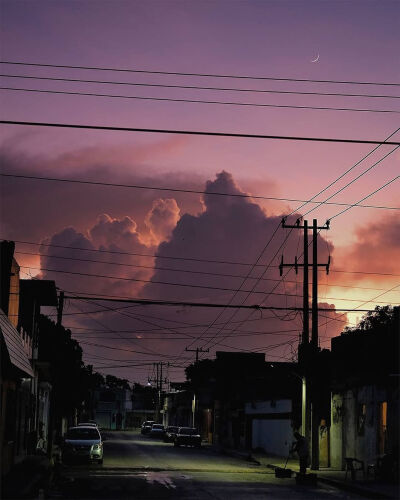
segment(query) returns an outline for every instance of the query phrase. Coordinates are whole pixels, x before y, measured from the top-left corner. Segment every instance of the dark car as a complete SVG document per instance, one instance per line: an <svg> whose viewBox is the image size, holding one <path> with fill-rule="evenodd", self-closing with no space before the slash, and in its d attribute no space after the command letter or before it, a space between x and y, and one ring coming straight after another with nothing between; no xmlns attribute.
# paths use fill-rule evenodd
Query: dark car
<svg viewBox="0 0 400 500"><path fill-rule="evenodd" d="M152 426L154 422L155 421L144 421L141 427L141 432L142 434L146 434L150 433Z"/></svg>
<svg viewBox="0 0 400 500"><path fill-rule="evenodd" d="M150 431L150 436L153 437L163 438L165 433L165 429L163 425L154 423Z"/></svg>
<svg viewBox="0 0 400 500"><path fill-rule="evenodd" d="M164 438L164 442L174 442L174 440L179 428L178 426L168 426L165 430Z"/></svg>
<svg viewBox="0 0 400 500"><path fill-rule="evenodd" d="M97 428L93 426L84 427L84 426L70 427L64 437L62 448L62 458L63 462L68 462L74 460L92 460L103 464L103 441Z"/></svg>
<svg viewBox="0 0 400 500"><path fill-rule="evenodd" d="M180 427L174 439L174 446L178 447L182 445L186 446L190 446L201 447L201 437L197 429L190 427Z"/></svg>

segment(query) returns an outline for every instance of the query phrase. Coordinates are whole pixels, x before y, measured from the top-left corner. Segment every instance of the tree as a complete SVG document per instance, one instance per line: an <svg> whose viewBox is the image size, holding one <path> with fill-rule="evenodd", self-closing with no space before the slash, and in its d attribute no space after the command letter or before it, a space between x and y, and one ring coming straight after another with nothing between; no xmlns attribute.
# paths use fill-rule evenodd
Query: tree
<svg viewBox="0 0 400 500"><path fill-rule="evenodd" d="M122 379L113 375L111 375L107 374L105 378L105 384L111 388L117 388L130 389L129 383L127 379Z"/></svg>
<svg viewBox="0 0 400 500"><path fill-rule="evenodd" d="M78 342L71 338L71 331L61 326L56 324L46 316L40 314L39 323L39 361L48 362L50 367L51 381L53 388L53 399L55 406L57 417L72 415L74 409L79 408L87 395L89 375L82 360L82 350Z"/></svg>
<svg viewBox="0 0 400 500"><path fill-rule="evenodd" d="M357 326L353 327L346 327L344 333L351 333L364 331L366 332L373 331L377 332L381 331L382 332L390 330L394 327L395 319L395 309L390 306L376 306L375 310L367 312L360 321Z"/></svg>

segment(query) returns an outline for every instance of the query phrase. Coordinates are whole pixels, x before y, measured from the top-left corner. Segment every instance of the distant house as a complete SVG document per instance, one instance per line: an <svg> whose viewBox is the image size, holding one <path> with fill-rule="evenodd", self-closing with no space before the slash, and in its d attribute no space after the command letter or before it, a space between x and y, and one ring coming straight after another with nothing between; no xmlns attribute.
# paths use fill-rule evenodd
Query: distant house
<svg viewBox="0 0 400 500"><path fill-rule="evenodd" d="M195 413L195 407L194 392L189 388L187 383L175 383L171 382L171 390L164 395L162 414L163 417L162 422L164 426L193 426L193 424L198 427L200 422L197 421Z"/></svg>
<svg viewBox="0 0 400 500"><path fill-rule="evenodd" d="M293 431L299 427L301 419L301 402L302 380L297 372L298 368L297 363L265 362L262 378L258 382L258 389L254 394L252 400L245 403L245 410L247 434L246 447L252 449L261 448L270 455L287 456L293 440Z"/></svg>
<svg viewBox="0 0 400 500"><path fill-rule="evenodd" d="M178 421L182 414L194 420L196 427L200 428L203 439L221 446L239 449L263 448L266 452L278 455L287 453L288 447L292 443L293 429L301 418L301 395L302 385L301 377L296 373L297 363L271 363L265 361L265 355L260 353L239 353L218 351L215 360L206 360L194 365L189 369L190 387L185 392L169 395L167 407L170 422Z"/></svg>
<svg viewBox="0 0 400 500"><path fill-rule="evenodd" d="M118 387L110 387L105 385L99 388L94 391L94 413L93 417L99 426L104 429L117 430L123 430L126 428L127 418L127 413L132 411L132 392L130 389Z"/></svg>
<svg viewBox="0 0 400 500"><path fill-rule="evenodd" d="M340 336L332 339L333 376L332 387L330 444L331 467L344 468L344 458L357 458L367 464L376 463L377 457L387 453L398 453L399 437L399 345L400 331L397 308L395 321L386 327L369 331L358 330L344 333Z"/></svg>

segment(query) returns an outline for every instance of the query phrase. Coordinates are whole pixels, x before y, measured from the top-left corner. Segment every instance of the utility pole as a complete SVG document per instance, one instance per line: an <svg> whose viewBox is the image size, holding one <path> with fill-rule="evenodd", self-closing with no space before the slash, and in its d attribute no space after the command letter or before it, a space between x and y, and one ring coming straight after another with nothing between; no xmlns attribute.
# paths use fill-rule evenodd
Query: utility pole
<svg viewBox="0 0 400 500"><path fill-rule="evenodd" d="M295 225L287 225L285 219L282 219L282 228L299 229L304 229L303 244L303 265L302 263L303 271L303 321L302 344L307 345L309 342L309 286L308 269L309 265L308 256L308 221L304 219L303 226L300 225L300 219L297 220ZM284 264L282 255L281 263L279 267L280 269L280 275L282 276L284 267L294 267L297 275L299 263L296 255L294 264Z"/></svg>
<svg viewBox="0 0 400 500"><path fill-rule="evenodd" d="M197 406L196 399L196 394L197 393L193 392L192 407L192 427L195 427L196 419L196 404ZM195 348L197 349L190 349L186 347L184 351L191 352L195 352L196 354L195 362L197 363L199 360L199 352L202 353L209 352L209 349Z"/></svg>
<svg viewBox="0 0 400 500"><path fill-rule="evenodd" d="M57 314L57 326L61 326L62 322L63 309L64 305L64 293L62 290L59 295L58 301Z"/></svg>
<svg viewBox="0 0 400 500"><path fill-rule="evenodd" d="M157 403L156 412L158 421L160 420L161 408L162 397L163 389L163 383L168 384L167 377L163 378L163 362L153 363L156 373L156 378L148 378L148 382L151 383L151 382L155 383L157 391Z"/></svg>
<svg viewBox="0 0 400 500"><path fill-rule="evenodd" d="M209 349L205 349L199 348L193 349L185 348L185 351L190 352L196 352L196 364L199 360L199 355L198 357L199 352L202 353L209 352Z"/></svg>
<svg viewBox="0 0 400 500"><path fill-rule="evenodd" d="M318 471L319 465L319 422L318 402L315 396L315 383L319 374L315 373L314 368L318 351L318 267L325 267L327 274L329 273L330 257L327 264L318 264L318 230L325 230L329 229L329 221L323 226L318 226L316 218L313 221L313 235L312 290L312 324L311 343L309 337L309 286L308 269L310 265L308 255L308 221L304 220L302 227L298 218L295 225L287 225L285 219L282 219L282 227L293 229L304 229L303 270L303 326L302 341L299 347L298 358L300 366L303 372L302 397L302 431L309 442L311 437L311 468ZM280 267L280 275L282 276L284 267L295 267L296 274L298 271L299 263L296 255L294 264L284 264L282 255Z"/></svg>
<svg viewBox="0 0 400 500"><path fill-rule="evenodd" d="M300 219L297 220L295 225L287 225L285 219L282 219L282 228L303 229L303 316L303 323L302 340L299 346L299 351L298 356L299 360L299 364L302 363L309 345L309 270L308 248L309 244L308 239L308 220L303 220L303 226L300 225ZM302 433L306 438L309 443L310 439L310 432L311 422L310 411L311 407L310 396L310 382L303 374L302 381ZM282 255L280 267L280 275L282 276L284 267L293 267L293 264L284 264ZM298 272L298 260L296 255L294 264L296 275Z"/></svg>

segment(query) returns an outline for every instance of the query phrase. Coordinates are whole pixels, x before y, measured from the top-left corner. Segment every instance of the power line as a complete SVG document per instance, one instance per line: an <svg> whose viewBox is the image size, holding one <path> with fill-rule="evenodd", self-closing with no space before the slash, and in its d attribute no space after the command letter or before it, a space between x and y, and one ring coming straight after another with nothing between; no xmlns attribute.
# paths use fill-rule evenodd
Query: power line
<svg viewBox="0 0 400 500"><path fill-rule="evenodd" d="M106 94L89 92L73 91L67 91L44 89L35 89L8 87L1 86L0 90L33 93L51 94L60 95L86 96L119 99L125 99L149 101L184 103L208 104L247 107L276 108L291 109L300 109L332 111L367 112L372 113L392 113L399 114L400 111L384 109L341 108L339 107L317 106L295 105L289 105L265 103L238 102L232 101L222 101L198 99L175 98L142 96L125 95L115 94Z"/></svg>
<svg viewBox="0 0 400 500"><path fill-rule="evenodd" d="M232 288L192 284L168 282L141 279L137 278L122 277L81 272L52 269L28 266L19 266L23 269L36 269L41 271L75 275L80 276L91 277L103 279L121 280L123 281L159 284L169 286L178 286L192 288L197 288L224 291L230 291L247 293L264 294L279 296L294 297L300 297L301 295L285 293L258 291L254 290L254 288L250 290ZM358 301L361 299L354 299L334 297L326 297L326 299L335 300ZM244 277L244 281L251 278L249 277ZM252 278L258 280L260 278Z"/></svg>
<svg viewBox="0 0 400 500"><path fill-rule="evenodd" d="M96 334L86 333L80 333L74 332L73 335L78 335L78 338L84 338L88 339L93 338L103 340L103 339L110 340L118 340L131 339L133 338L140 341L165 340L188 340L188 335L183 337L170 336L166 336L168 332L158 337L144 337L140 338L134 337L128 337L100 336ZM281 333L267 332L262 331L260 332L251 332L235 333L235 337L255 337L263 335L278 335L276 336L287 335L293 337L294 334L289 332L299 332L299 328L287 331L282 331ZM208 337L203 337L203 339L210 339L215 337L210 336ZM228 335L228 338L233 336Z"/></svg>
<svg viewBox="0 0 400 500"><path fill-rule="evenodd" d="M214 260L189 257L168 256L164 256L157 254L146 254L120 251L99 249L93 249L78 247L72 247L61 245L42 243L25 241L21 240L17 240L13 239L14 242L24 244L30 244L38 246L50 247L84 251L115 254L120 255L136 256L153 258L161 258L175 260L184 260L198 262L203 262L220 264L239 265L245 265L250 266L253 264L248 263L229 261Z"/></svg>
<svg viewBox="0 0 400 500"><path fill-rule="evenodd" d="M386 187L400 178L400 175L398 175L393 178L385 183L381 186L361 199L352 206L350 206L340 212L329 218L329 220L331 220L341 215L355 206L359 203L372 196Z"/></svg>
<svg viewBox="0 0 400 500"><path fill-rule="evenodd" d="M324 201L328 201L351 185L361 177L372 169L379 164L390 155L394 153L400 146L397 146L391 151L384 155L383 157L357 176L350 181L344 186L338 190L330 196ZM347 207L347 208L335 216L330 218L330 220L344 212L356 206L357 206L358 202L356 202ZM369 195L362 199L366 199L385 187L395 180L396 178L391 181ZM318 207L314 207L305 213L303 217L307 215L314 210L323 204L322 201Z"/></svg>
<svg viewBox="0 0 400 500"><path fill-rule="evenodd" d="M170 320L166 318L156 318L164 321L173 322L177 322L181 324L181 326L174 326L174 330L199 328L207 326L209 324L198 324L188 323L180 321L174 320ZM154 328L150 330L137 330L139 329L131 330L118 330L118 333L156 333L158 334L169 327L161 326L160 327ZM80 330L84 330L90 333L109 333L109 330L96 330L84 327L72 326L65 326L65 328L72 329ZM273 319L275 316L266 316L266 317L249 320L249 322L253 322L257 321ZM219 327L217 326L225 323L216 323L215 329ZM180 334L180 332L175 331L170 333ZM139 316L143 316L148 317L147 315L143 315L137 314ZM74 332L79 334L84 332ZM125 306L127 308L134 306ZM233 324L236 321L232 321ZM240 329L239 332L243 332ZM152 315L151 317L156 317Z"/></svg>
<svg viewBox="0 0 400 500"><path fill-rule="evenodd" d="M173 268L167 268L155 266L148 266L136 264L111 262L92 259L85 259L74 257L64 256L60 256L49 254L15 251L14 253L18 255L27 255L45 257L51 259L57 259L78 261L85 262L104 264L123 267L131 267L144 269L168 271L180 273L185 273L207 275L215 277L243 278L250 279L259 279L256 276L247 278L242 275L222 273L211 272ZM346 288L368 290L383 290L383 289L372 287L364 287L348 285L335 284L328 285L332 288ZM281 282L281 279L268 278L262 277L260 281L266 281ZM286 280L286 283L297 284L297 281L290 280ZM25 268L30 268L29 266L25 266Z"/></svg>
<svg viewBox="0 0 400 500"><path fill-rule="evenodd" d="M144 128L134 127L124 127L99 125L71 124L51 122L21 121L13 120L0 120L0 124L61 128L84 129L108 131L135 132L149 133L187 135L207 136L216 137L247 138L281 140L286 140L312 142L342 143L355 144L390 145L399 146L400 142L392 141L362 140L364 139L345 139L331 138L271 135L263 134L238 133L228 132L198 131L189 130L167 129Z"/></svg>
<svg viewBox="0 0 400 500"><path fill-rule="evenodd" d="M241 198L259 199L268 200L279 201L300 202L318 204L318 205L325 204L341 206L352 206L352 204L343 202L334 202L315 200L314 201L288 198L271 197L260 195L254 195L238 193L233 193L211 192L192 189L174 188L155 186L149 186L117 183L94 181L76 179L60 178L6 173L0 173L0 176L12 178L16 178L30 180L34 180L89 185L109 187L113 187L150 190L182 193L218 196L225 196ZM371 205L358 205L359 207L366 208L393 210L400 210L400 207L377 206Z"/></svg>
<svg viewBox="0 0 400 500"><path fill-rule="evenodd" d="M155 258L160 258L178 260L185 260L199 262L222 264L237 265L252 266L253 264L248 262L228 261L224 261L189 257L167 256L156 254L145 254L99 249L92 249L80 247L73 247L62 245L50 244L12 239L15 243L34 245L39 246L59 248L71 250L76 250L94 252L116 254L132 256L137 256ZM370 275L391 276L399 277L400 274L389 273L356 271L340 270L330 270L330 273L337 273L360 274ZM264 267L266 264L256 264L256 267ZM270 266L271 267L279 267L278 265ZM2 237L4 239L8 238ZM103 263L102 261L98 261Z"/></svg>
<svg viewBox="0 0 400 500"><path fill-rule="evenodd" d="M328 92L318 92L300 91L282 90L260 89L245 88L225 87L203 86L195 85L181 85L171 84L127 82L103 80L91 80L74 78L44 77L30 75L0 74L0 77L7 78L14 78L34 80L39 80L76 83L84 83L113 85L172 89L195 90L217 91L228 92L237 92L271 94L323 96L347 97L378 98L399 99L400 96L386 95L348 93Z"/></svg>
<svg viewBox="0 0 400 500"><path fill-rule="evenodd" d="M252 291L245 291L241 289L244 284L257 265L276 234L279 227L278 225L272 234L263 248L256 261L252 266L248 272L246 278L243 279L238 288L234 290L235 293L233 294L228 303L230 306L239 292L243 292L247 293L246 299L242 300L241 304L243 304L248 297ZM189 344L186 349L202 338L205 333L209 330L222 315L226 309L223 309L216 317L198 337ZM259 281L257 280L253 287L253 291ZM236 314L237 310L235 310L231 318ZM222 330L225 327L221 327ZM217 331L216 335L219 333ZM263 274L266 272L265 270Z"/></svg>
<svg viewBox="0 0 400 500"><path fill-rule="evenodd" d="M298 78L290 78L266 76L242 75L217 74L209 73L172 72L171 71L149 70L130 68L101 67L95 66L59 65L61 64L37 63L17 61L0 61L0 64L17 65L21 66L42 67L72 69L88 70L117 72L130 73L181 76L206 77L219 78L240 79L253 80L270 80L275 81L298 82L320 83L341 84L369 85L386 86L400 86L400 83L380 82L353 81L331 80L322 80Z"/></svg>
<svg viewBox="0 0 400 500"><path fill-rule="evenodd" d="M249 309L258 310L264 310L301 311L303 308L291 307L265 306L257 305L239 305L214 303L179 301L145 299L121 298L114 298L103 296L93 296L94 294L85 293L87 295L65 296L65 299L76 300L94 300L114 302L119 302L132 303L144 305L175 306L188 307L215 308ZM355 309L349 309L339 308L334 311L341 311L350 312L355 311ZM332 309L326 308L319 308L318 311L328 312L332 312ZM356 309L359 312L373 312L373 309L368 309L364 310ZM72 293L67 291L66 291L66 293ZM371 302L371 300L364 303Z"/></svg>
<svg viewBox="0 0 400 500"><path fill-rule="evenodd" d="M344 177L355 168L381 147L381 143L370 151L354 164L351 166L338 177L334 180L330 182L327 186L314 195L310 200L315 200L316 197L320 195L326 191ZM382 142L385 143L399 131L400 127L393 132L388 136L387 135L386 139ZM296 209L301 210L307 203L305 203Z"/></svg>

